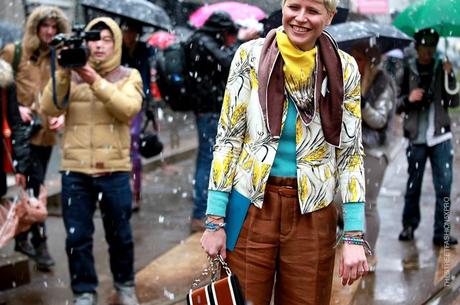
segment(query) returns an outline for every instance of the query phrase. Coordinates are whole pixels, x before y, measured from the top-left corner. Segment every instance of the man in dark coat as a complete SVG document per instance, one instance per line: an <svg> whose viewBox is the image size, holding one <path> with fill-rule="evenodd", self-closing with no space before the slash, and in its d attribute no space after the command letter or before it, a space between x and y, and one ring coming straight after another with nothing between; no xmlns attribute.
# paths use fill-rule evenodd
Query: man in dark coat
<svg viewBox="0 0 460 305"><path fill-rule="evenodd" d="M448 108L459 106L459 95L447 89L455 87L456 82L451 63L443 62L435 56L439 35L434 30L424 29L415 34L417 57L410 61L405 66L400 95L398 102L398 112L404 113L404 136L410 141L407 148L408 170L409 177L407 183L402 221L403 229L399 236L399 240L404 241L413 240L415 231L420 223L421 217L419 204L424 171L427 159L430 159L433 175L433 180L436 197L433 243L439 246L457 244L457 239L450 235L450 226L448 218L450 210L452 177L453 151L451 141L452 137ZM448 76L446 84L444 79L445 72Z"/></svg>
<svg viewBox="0 0 460 305"><path fill-rule="evenodd" d="M191 232L204 230L203 221L206 209L209 174L211 166L213 148L217 131L218 120L222 106L226 84L232 59L237 49L243 41L252 39L260 35L256 29L243 29L239 30L227 12L215 11L207 20L203 26L192 35L187 55L189 67L189 72L192 77L194 91L191 97L195 105L195 111L199 143L196 165L194 192L194 207L191 226Z"/></svg>

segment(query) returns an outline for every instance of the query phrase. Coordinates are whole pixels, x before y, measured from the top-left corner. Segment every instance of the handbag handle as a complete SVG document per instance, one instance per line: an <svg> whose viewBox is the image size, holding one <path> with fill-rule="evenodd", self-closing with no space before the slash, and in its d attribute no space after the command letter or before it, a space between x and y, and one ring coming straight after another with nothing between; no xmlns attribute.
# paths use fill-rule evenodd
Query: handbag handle
<svg viewBox="0 0 460 305"><path fill-rule="evenodd" d="M219 269L219 264L224 269L228 277L229 276L233 275L228 265L222 257L221 255L217 255L214 259L209 256L207 257L208 261L208 266L204 268L200 276L200 277L197 278L193 280L191 289L194 289L198 287L202 280L200 279L203 277L205 278L209 276L211 280L211 282L216 282Z"/></svg>

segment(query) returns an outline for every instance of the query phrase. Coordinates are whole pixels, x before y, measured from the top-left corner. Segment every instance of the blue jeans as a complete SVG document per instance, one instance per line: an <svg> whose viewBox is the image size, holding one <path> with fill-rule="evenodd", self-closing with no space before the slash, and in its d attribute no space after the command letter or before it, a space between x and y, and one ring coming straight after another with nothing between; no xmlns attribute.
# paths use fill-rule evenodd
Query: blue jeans
<svg viewBox="0 0 460 305"><path fill-rule="evenodd" d="M110 266L115 283L134 283L134 247L130 224L131 210L131 200L130 177L129 173L119 172L96 177L76 172L62 174L62 214L67 235L66 240L66 249L69 265L71 281L71 287L74 293L95 292L98 282L92 250L93 246L93 234L95 229L93 219L98 200L104 227L106 240L109 246Z"/></svg>
<svg viewBox="0 0 460 305"><path fill-rule="evenodd" d="M409 144L407 149L408 169L409 178L408 178L405 197L405 202L402 221L404 227L410 226L416 229L421 221L420 206L420 199L423 176L427 159L430 159L432 170L433 181L436 197L436 202L434 220L434 237L441 238L446 234L450 234L449 229L449 223L447 217L450 211L452 176L452 171L453 153L451 141L450 139L432 147L421 145Z"/></svg>
<svg viewBox="0 0 460 305"><path fill-rule="evenodd" d="M198 219L204 218L206 212L209 177L213 153L213 149L217 132L217 128L219 117L219 113L200 113L196 115L196 121L198 133L198 142L199 140L198 153L196 163L195 181L194 190L194 201L193 218Z"/></svg>

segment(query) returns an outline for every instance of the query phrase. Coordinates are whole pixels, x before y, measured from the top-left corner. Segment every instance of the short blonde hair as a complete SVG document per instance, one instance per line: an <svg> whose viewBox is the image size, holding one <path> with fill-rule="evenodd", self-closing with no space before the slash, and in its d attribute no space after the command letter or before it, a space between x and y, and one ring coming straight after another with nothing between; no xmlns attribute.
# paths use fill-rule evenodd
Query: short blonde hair
<svg viewBox="0 0 460 305"><path fill-rule="evenodd" d="M324 5L329 13L335 13L338 5L339 0L323 0ZM287 0L281 0L281 6L283 7L286 1Z"/></svg>

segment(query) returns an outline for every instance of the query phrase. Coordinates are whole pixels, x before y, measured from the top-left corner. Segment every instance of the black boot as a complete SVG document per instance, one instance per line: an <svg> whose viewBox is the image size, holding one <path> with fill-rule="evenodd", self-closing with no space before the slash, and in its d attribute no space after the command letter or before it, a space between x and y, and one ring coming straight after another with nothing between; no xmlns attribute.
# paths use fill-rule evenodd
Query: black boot
<svg viewBox="0 0 460 305"><path fill-rule="evenodd" d="M45 271L49 271L51 267L55 265L55 261L54 260L50 255L47 246L46 242L42 242L35 248L36 254L35 258L34 259L36 263L37 267L38 270Z"/></svg>
<svg viewBox="0 0 460 305"><path fill-rule="evenodd" d="M16 239L15 243L15 247L14 250L16 251L24 254L31 258L33 258L36 256L36 252L34 248L32 246L27 239Z"/></svg>
<svg viewBox="0 0 460 305"><path fill-rule="evenodd" d="M399 235L399 240L402 241L412 241L414 238L414 228L410 226L407 226L406 228L405 226Z"/></svg>

